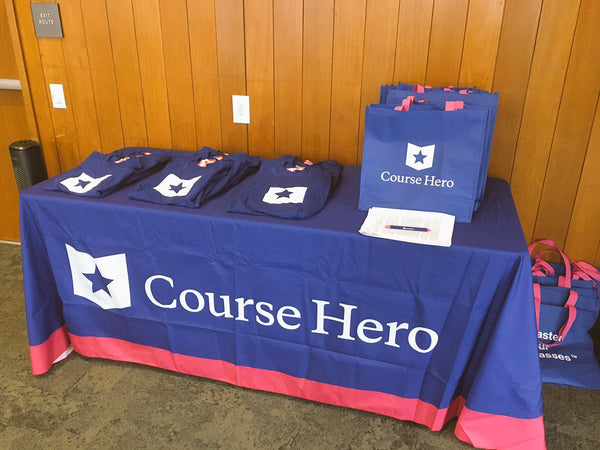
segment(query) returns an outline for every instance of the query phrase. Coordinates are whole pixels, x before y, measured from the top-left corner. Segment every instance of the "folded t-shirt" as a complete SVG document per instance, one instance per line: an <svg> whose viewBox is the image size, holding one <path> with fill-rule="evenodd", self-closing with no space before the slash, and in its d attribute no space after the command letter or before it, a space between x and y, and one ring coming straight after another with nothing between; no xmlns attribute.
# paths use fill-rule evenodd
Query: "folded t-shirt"
<svg viewBox="0 0 600 450"><path fill-rule="evenodd" d="M165 166L163 170L138 184L128 196L132 199L161 204L175 205L196 208L200 206L211 198L223 192L236 184L259 167L261 160L257 157L251 157L245 154L239 153L228 155L208 147L204 148L195 153L183 154L175 158Z"/></svg>
<svg viewBox="0 0 600 450"><path fill-rule="evenodd" d="M273 216L294 219L307 218L319 212L325 205L330 195L341 179L342 166L331 160L314 163L307 160L303 162L293 155L284 155L278 159L263 161L260 169L254 177L255 183L238 197L231 206L229 212Z"/></svg>
<svg viewBox="0 0 600 450"><path fill-rule="evenodd" d="M108 154L104 154L94 151L78 166L55 177L45 190L61 191L80 196L101 198L129 184L136 182L161 168L170 159L169 152L148 148L134 147L127 147Z"/></svg>

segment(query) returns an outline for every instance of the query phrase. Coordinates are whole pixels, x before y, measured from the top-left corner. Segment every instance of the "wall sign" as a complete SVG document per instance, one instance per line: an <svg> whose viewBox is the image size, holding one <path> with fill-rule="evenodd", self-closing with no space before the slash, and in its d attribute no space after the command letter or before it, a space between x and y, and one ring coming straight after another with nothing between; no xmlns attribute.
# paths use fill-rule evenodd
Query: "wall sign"
<svg viewBox="0 0 600 450"><path fill-rule="evenodd" d="M36 37L43 37L62 38L63 36L62 27L58 4L52 3L53 4L31 3L31 8L32 14Z"/></svg>

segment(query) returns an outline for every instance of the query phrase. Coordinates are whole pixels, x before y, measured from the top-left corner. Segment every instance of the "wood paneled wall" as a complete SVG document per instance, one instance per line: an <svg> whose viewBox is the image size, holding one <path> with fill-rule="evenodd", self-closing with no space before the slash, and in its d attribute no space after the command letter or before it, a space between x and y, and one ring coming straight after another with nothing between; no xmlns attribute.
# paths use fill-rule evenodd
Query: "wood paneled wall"
<svg viewBox="0 0 600 450"><path fill-rule="evenodd" d="M35 39L28 0L13 0L40 137L51 174L74 167L93 150L109 151L131 145L193 150L205 145L231 152L241 151L270 158L289 153L316 160L331 158L345 164L361 163L364 111L367 104L377 101L379 85L398 81L436 85L471 85L501 93L489 174L510 181L526 239L551 238L563 245L572 257L600 264L600 114L597 109L600 86L600 0L58 0L64 28L64 39ZM251 125L233 124L231 95L250 95ZM63 83L68 109L53 109L49 101L48 83Z"/></svg>
<svg viewBox="0 0 600 450"><path fill-rule="evenodd" d="M23 139L37 139L30 100L27 94L27 86L26 81L21 81L24 91L14 90L0 90L0 240L19 241L18 202L18 189L8 148L11 143ZM0 78L7 79L22 79L26 78L18 44L15 18L12 8L6 8L5 3L0 1Z"/></svg>

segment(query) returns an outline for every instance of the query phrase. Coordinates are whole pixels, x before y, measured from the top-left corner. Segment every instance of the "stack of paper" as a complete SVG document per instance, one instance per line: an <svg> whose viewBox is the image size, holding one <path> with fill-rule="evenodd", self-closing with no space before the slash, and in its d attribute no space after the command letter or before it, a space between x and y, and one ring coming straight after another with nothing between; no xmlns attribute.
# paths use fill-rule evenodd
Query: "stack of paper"
<svg viewBox="0 0 600 450"><path fill-rule="evenodd" d="M452 237L455 217L449 214L377 207L371 207L367 216L359 231L363 235L400 241L430 245L450 247Z"/></svg>

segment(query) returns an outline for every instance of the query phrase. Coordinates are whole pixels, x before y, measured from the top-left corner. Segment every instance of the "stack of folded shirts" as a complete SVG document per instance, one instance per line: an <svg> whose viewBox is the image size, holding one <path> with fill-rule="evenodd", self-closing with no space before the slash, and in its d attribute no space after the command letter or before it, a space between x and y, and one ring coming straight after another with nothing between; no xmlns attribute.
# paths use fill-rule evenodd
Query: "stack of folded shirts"
<svg viewBox="0 0 600 450"><path fill-rule="evenodd" d="M169 152L157 151L153 149L136 147L127 147L108 154L103 154L99 152L93 152L78 166L54 178L52 182L44 189L56 191L61 191L80 196L101 198L129 184L136 182L161 168L169 159Z"/></svg>
<svg viewBox="0 0 600 450"><path fill-rule="evenodd" d="M267 215L285 218L296 219L309 217L317 213L325 206L330 194L334 190L341 178L342 168L337 162L329 160L316 163L307 160L303 162L294 156L286 155L274 160L263 161L261 168L255 177L255 183L245 192L235 200L229 211L232 212L261 215Z"/></svg>
<svg viewBox="0 0 600 450"><path fill-rule="evenodd" d="M129 196L132 199L161 204L184 206L191 208L197 208L213 197L225 191L235 185L245 177L258 169L260 162L259 157L238 153L229 155L205 146L203 149L194 153L184 154L175 158L165 166L162 171L143 181L133 189Z"/></svg>

